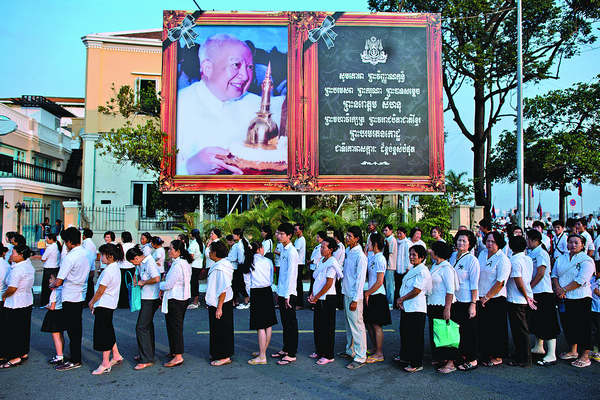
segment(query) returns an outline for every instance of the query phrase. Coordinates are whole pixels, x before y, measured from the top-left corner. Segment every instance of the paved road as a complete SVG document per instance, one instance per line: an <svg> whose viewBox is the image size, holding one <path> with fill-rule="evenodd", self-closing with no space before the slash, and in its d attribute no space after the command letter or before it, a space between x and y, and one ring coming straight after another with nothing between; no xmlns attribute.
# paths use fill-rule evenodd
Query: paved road
<svg viewBox="0 0 600 400"><path fill-rule="evenodd" d="M45 311L37 309L33 311L31 356L27 364L14 369L0 372L0 399L114 399L118 398L145 399L180 399L203 398L236 399L256 398L265 399L373 399L428 398L527 399L537 398L552 399L599 399L600 364L596 363L589 368L577 369L564 363L554 367L536 367L525 369L511 367L481 368L468 373L458 372L448 375L437 374L429 364L429 350L426 344L426 367L424 371L409 376L390 361L393 353L397 352L399 344L397 331L399 314L393 311L393 324L385 334L385 362L366 366L356 371L350 371L344 368L347 362L340 359L326 366L317 366L306 356L313 351L312 312L307 310L299 311L300 340L298 360L295 365L279 366L270 360L268 365L251 367L246 364L251 352L257 349L256 334L248 331L249 310L235 311L235 355L233 364L219 368L209 367L207 310L201 308L187 312L185 322L185 364L179 368L168 369L158 365L143 371L134 371L132 357L136 354L135 323L136 315L126 310L116 310L114 318L118 345L127 362L115 368L110 374L97 377L89 374L99 363L100 355L92 349L92 337L93 319L88 310L84 311L83 367L74 371L56 372L45 363L54 352L50 335L39 332ZM157 331L157 353L160 361L165 361L168 345L163 314L157 313L154 321ZM281 325L276 325L270 349L274 352L282 347ZM345 334L340 330L336 335L336 352L344 348ZM344 329L343 312L337 312L337 330Z"/></svg>

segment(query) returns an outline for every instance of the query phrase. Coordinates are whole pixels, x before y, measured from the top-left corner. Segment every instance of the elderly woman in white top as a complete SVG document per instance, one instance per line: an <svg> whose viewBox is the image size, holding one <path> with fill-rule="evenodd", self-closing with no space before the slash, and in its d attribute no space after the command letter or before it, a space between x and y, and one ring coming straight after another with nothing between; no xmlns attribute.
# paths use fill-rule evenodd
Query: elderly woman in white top
<svg viewBox="0 0 600 400"><path fill-rule="evenodd" d="M445 374L450 373L456 370L454 360L458 358L458 353L457 349L450 347L437 347L434 342L434 319L442 319L446 321L450 321L452 314L452 304L456 301L455 296L455 291L459 284L457 274L448 261L452 254L452 247L443 241L438 240L431 244L431 258L435 262L430 271L432 283L432 287L431 291L427 297L427 313L429 321L429 325L430 343L432 351L432 359L435 366L440 366L437 371Z"/></svg>
<svg viewBox="0 0 600 400"><path fill-rule="evenodd" d="M397 307L401 310L400 321L400 339L401 343L400 354L393 359L404 364L409 364L403 369L407 372L411 373L423 370L424 336L425 319L427 308L425 293L431 288L431 275L424 263L427 256L427 251L422 245L414 245L409 250L409 256L410 262L413 267L406 274L403 279L400 291L400 296L396 302Z"/></svg>
<svg viewBox="0 0 600 400"><path fill-rule="evenodd" d="M107 266L102 272L95 286L95 293L88 305L95 318L94 320L93 343L94 350L102 352L102 362L91 374L98 375L109 373L114 365L119 365L123 362L123 358L119 352L116 342L116 338L112 320L114 311L117 307L119 299L119 293L121 285L121 275L120 264L123 260L123 252L121 246L109 243L100 246L99 251L101 255L102 262ZM112 361L110 358L112 352Z"/></svg>
<svg viewBox="0 0 600 400"><path fill-rule="evenodd" d="M335 327L335 317L337 302L336 289L334 284L335 280L343 278L343 273L337 260L333 255L335 249L339 246L334 239L327 237L321 243L320 252L321 256L313 273L314 281L312 291L308 298L308 302L314 305L314 312L313 321L315 349L314 357L317 365L324 365L334 361Z"/></svg>
<svg viewBox="0 0 600 400"><path fill-rule="evenodd" d="M511 269L510 261L501 249L506 245L503 235L495 230L485 234L484 240L487 251L481 252L479 256L480 274L478 293L480 297L478 311L479 319L478 323L479 327L480 353L484 366L490 367L502 364L508 350L508 337L506 291L506 283L510 275Z"/></svg>
<svg viewBox="0 0 600 400"><path fill-rule="evenodd" d="M532 229L527 232L527 243L530 250L529 255L533 263L533 271L530 284L537 309L530 312L529 325L530 331L536 336L536 344L531 350L532 354L539 354L544 355L543 359L537 361L538 365L544 366L556 364L556 338L560 332L560 328L556 308L556 296L553 294L550 273L551 267L550 256L542 244L542 235L538 230ZM548 348L546 353L544 349L544 340Z"/></svg>
<svg viewBox="0 0 600 400"><path fill-rule="evenodd" d="M561 314L561 321L567 342L571 347L570 351L559 355L562 360L575 360L570 364L581 369L590 365L589 353L591 348L591 311L592 295L590 282L595 270L594 262L586 253L585 238L578 234L569 234L567 241L567 246L569 253L561 256L556 260L551 276L554 292L560 300L564 301L564 310Z"/></svg>
<svg viewBox="0 0 600 400"><path fill-rule="evenodd" d="M206 302L208 306L209 320L211 366L219 366L230 364L234 349L233 301L232 281L234 269L232 264L227 258L227 247L220 241L213 241L210 246L209 256L214 263L211 267L208 274L206 294Z"/></svg>
<svg viewBox="0 0 600 400"><path fill-rule="evenodd" d="M533 272L533 262L524 252L527 246L526 239L522 236L514 236L509 239L509 246L512 251L513 255L510 259L511 265L511 273L507 283L507 294L508 312L512 337L515 348L512 359L508 364L512 366L531 367L531 355L529 341L529 328L527 318L527 314L530 309L535 310L536 308L530 284L530 278Z"/></svg>
<svg viewBox="0 0 600 400"><path fill-rule="evenodd" d="M276 316L273 299L273 293L271 288L273 281L273 265L272 261L264 256L264 248L256 241L251 244L251 249L253 253L253 261L250 272L250 330L257 330L259 347L258 355L247 363L251 365L259 365L267 363L266 356L266 352L271 338L272 326L277 324Z"/></svg>
<svg viewBox="0 0 600 400"><path fill-rule="evenodd" d="M2 334L1 341L3 345L0 357L5 360L0 369L10 368L19 365L28 358L30 348L31 318L33 299L32 289L34 280L34 269L29 259L31 252L27 246L21 244L15 246L9 260L13 263L8 274L5 278L6 289L2 295L4 321L1 328Z"/></svg>
<svg viewBox="0 0 600 400"><path fill-rule="evenodd" d="M163 293L162 298L162 312L165 313L165 317L170 351L171 360L163 365L168 368L181 365L184 361L182 354L184 350L183 327L185 314L191 294L190 281L192 256L187 252L184 241L178 240L173 240L169 249L169 256L173 261L164 281L160 283L160 289Z"/></svg>
<svg viewBox="0 0 600 400"><path fill-rule="evenodd" d="M133 368L136 370L141 370L153 365L155 353L155 340L153 319L156 311L160 305L159 292L160 273L155 261L151 255L145 256L142 249L138 246L135 246L126 253L126 259L137 267L137 272L139 277L137 284L142 288L141 295L141 305L136 324L136 335L139 353L135 360L139 363Z"/></svg>
<svg viewBox="0 0 600 400"><path fill-rule="evenodd" d="M466 230L459 230L454 238L454 242L456 250L450 258L449 262L454 268L457 274L459 284L455 291L456 301L452 307L452 319L459 324L460 339L459 350L459 359L463 360L462 364L458 365L458 369L462 371L468 371L477 368L478 364L477 359L478 348L477 315L476 305L478 298L478 288L480 272L480 267L478 259L470 252L477 245L477 240L473 232Z"/></svg>

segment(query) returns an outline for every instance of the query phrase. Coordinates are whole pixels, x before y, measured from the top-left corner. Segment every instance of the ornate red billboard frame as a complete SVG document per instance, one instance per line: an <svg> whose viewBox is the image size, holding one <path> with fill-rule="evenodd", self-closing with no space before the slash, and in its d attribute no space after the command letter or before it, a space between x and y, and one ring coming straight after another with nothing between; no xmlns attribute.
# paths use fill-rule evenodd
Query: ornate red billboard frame
<svg viewBox="0 0 600 400"><path fill-rule="evenodd" d="M177 44L170 45L163 52L161 125L167 135L164 143L165 153L172 156L163 158L163 170L161 174L161 190L166 192L247 193L287 192L303 194L310 193L439 192L444 190L444 148L441 55L441 27L439 14L365 13L345 13L335 21L337 26L425 27L427 40L428 122L429 134L429 176L319 175L318 156L318 74L317 51L320 43L315 43L306 50L303 44L307 41L309 30L320 26L323 20L333 13L321 12L205 12L194 20L197 25L225 25L288 26L288 118L287 122L288 142L288 170L286 175L217 175L177 176L175 167L176 129ZM180 25L185 17L192 13L184 11L164 11L163 40L168 40L168 30Z"/></svg>

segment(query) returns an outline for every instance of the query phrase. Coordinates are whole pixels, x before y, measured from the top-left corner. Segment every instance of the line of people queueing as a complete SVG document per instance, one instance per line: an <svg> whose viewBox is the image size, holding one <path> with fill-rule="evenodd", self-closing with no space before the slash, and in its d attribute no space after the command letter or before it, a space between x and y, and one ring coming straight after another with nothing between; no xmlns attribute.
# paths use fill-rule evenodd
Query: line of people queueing
<svg viewBox="0 0 600 400"><path fill-rule="evenodd" d="M391 324L387 279L390 257L394 254L396 262L407 254L411 266L395 272L393 281L400 284L395 304L400 310L400 353L393 358L409 373L423 369L425 316L430 318L429 330L433 359L441 373L475 369L480 362L489 367L502 364L508 353L508 318L514 344L513 356L510 365L530 366L532 352L545 354L537 363L544 366L556 364L556 339L560 331L557 310L570 350L559 355L563 359L572 359L575 367L589 367L593 325L598 330L600 294L596 280L594 262L586 253L586 237L572 232L566 240L568 250L552 263L538 231L530 229L526 236L510 236L508 247L513 254L509 259L505 253L505 238L500 232L483 230L485 247L476 258L472 253L478 241L470 230L460 230L456 235L454 248L441 240L435 241L429 251L433 264L430 270L425 264L428 254L424 243L416 244L414 232L410 240L405 240L405 231L400 227L396 241L391 225L385 225L382 235L372 230L364 250L361 228L349 227L342 244L339 231L333 239L320 232L318 250L313 251L310 262L314 264L308 301L314 309L314 333L315 351L311 355L320 366L334 361L335 314L340 298L336 283L340 281L346 325L346 349L339 356L350 358L349 369L383 361L383 326ZM194 257L190 252L203 254L199 234L196 230L198 250L181 240L171 241L169 255L173 262L164 279L155 258L145 250L147 243L124 250L125 245L109 243L100 246L102 270L87 305L94 314L94 349L102 353L102 361L92 374L104 374L124 361L117 347L112 320L122 287L124 262L132 264L137 285L142 287L142 299L136 329L139 352L135 369L145 369L155 362L153 314L160 308L165 315L170 351L166 368L184 364L183 323L187 308L197 303L197 280L194 284ZM272 326L277 323L272 289L274 268L263 243L248 243L241 230L234 232L240 250L226 247L213 229L206 251L208 274L206 296L209 318L211 366L231 364L234 337L233 322L234 280L238 270L249 298L250 329L258 331L259 351L247 362L252 365L266 364ZM59 371L81 367L81 316L90 279L91 252L81 245L80 231L69 227L60 234L67 250L56 274L49 277L49 308L41 330L52 332L57 354L51 361ZM10 368L25 362L29 352L33 275L30 250L22 243L16 242L9 256L10 264L0 261L2 288L2 355L4 359L0 368ZM283 349L271 355L281 366L295 362L298 344L298 324L296 316L298 274L302 266L297 249L291 242L295 227L285 222L276 231L279 250L269 248L278 255L277 303L283 328ZM433 319L454 320L460 327L460 347L437 347L433 340ZM62 357L63 331L69 336L71 354L68 362ZM538 338L533 349L528 344L530 331ZM367 352L367 332L374 346L372 351ZM0 254L4 257L9 249L1 247Z"/></svg>

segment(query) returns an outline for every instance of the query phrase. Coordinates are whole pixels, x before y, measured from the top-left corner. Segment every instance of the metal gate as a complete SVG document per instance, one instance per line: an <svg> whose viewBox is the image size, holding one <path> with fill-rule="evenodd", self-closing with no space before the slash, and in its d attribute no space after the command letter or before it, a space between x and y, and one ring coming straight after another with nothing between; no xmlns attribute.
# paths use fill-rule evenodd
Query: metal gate
<svg viewBox="0 0 600 400"><path fill-rule="evenodd" d="M62 212L52 208L50 204L43 204L41 199L25 199L17 206L18 218L18 222L17 231L21 233L26 239L26 243L32 250L37 251L37 243L42 237L42 227L41 225L46 217L56 217L56 219L61 219ZM50 220L50 226L55 222Z"/></svg>

